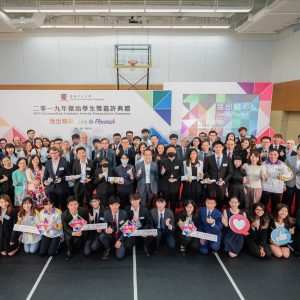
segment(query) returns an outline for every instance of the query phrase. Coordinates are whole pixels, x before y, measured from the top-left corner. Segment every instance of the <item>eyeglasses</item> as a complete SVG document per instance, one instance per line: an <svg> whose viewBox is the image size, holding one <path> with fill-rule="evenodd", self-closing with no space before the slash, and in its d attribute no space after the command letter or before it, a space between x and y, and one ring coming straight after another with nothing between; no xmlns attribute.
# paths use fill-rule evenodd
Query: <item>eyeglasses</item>
<svg viewBox="0 0 300 300"><path fill-rule="evenodd" d="M255 211L258 211L263 212L265 210L256 208Z"/></svg>

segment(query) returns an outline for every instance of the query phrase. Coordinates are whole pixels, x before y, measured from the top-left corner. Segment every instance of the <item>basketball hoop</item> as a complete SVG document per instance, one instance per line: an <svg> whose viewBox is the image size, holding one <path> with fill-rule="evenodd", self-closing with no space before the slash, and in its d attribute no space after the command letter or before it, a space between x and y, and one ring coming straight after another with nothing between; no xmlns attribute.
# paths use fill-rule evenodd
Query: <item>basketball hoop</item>
<svg viewBox="0 0 300 300"><path fill-rule="evenodd" d="M130 65L130 70L135 70L136 65L138 64L138 60L136 59L132 59L128 60L128 65Z"/></svg>

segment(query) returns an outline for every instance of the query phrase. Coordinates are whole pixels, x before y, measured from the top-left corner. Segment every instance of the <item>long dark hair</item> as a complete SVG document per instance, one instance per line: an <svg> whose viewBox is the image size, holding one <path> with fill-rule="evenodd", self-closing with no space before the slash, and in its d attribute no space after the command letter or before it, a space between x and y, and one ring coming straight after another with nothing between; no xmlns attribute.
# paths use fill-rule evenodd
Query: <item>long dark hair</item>
<svg viewBox="0 0 300 300"><path fill-rule="evenodd" d="M42 170L42 165L40 157L36 154L34 155L32 155L29 161L29 168L33 171L34 171L33 164L32 165L32 160L37 157L39 159L39 163L38 166L39 170Z"/></svg>
<svg viewBox="0 0 300 300"><path fill-rule="evenodd" d="M258 202L253 205L253 206L251 214L249 218L251 223L259 218L261 226L260 224L261 229L267 229L269 225L269 218L265 211L265 207L263 203ZM255 211L258 207L262 209L264 212L264 214L260 217L257 216L255 212Z"/></svg>
<svg viewBox="0 0 300 300"><path fill-rule="evenodd" d="M250 157L253 155L258 158L259 158L258 163L257 161L257 165L261 165L262 164L261 159L260 153L256 150L252 151L251 150L249 156L248 160L248 164L251 165L251 161Z"/></svg>
<svg viewBox="0 0 300 300"><path fill-rule="evenodd" d="M191 150L190 148L187 155L186 164L188 166L192 165L191 164L191 160L190 156L192 152L195 152L197 154L196 163L198 163L198 153L196 149L195 148L191 148Z"/></svg>
<svg viewBox="0 0 300 300"><path fill-rule="evenodd" d="M13 211L13 207L11 199L10 199L9 195L5 194L1 194L0 196L0 200L2 199L6 202L8 203L7 211L9 214ZM0 206L0 216L2 212L2 209Z"/></svg>
<svg viewBox="0 0 300 300"><path fill-rule="evenodd" d="M280 210L284 208L286 208L288 212L288 215L287 216L283 221L286 227L291 223L292 223L292 220L289 214L289 208L286 204L282 203L278 203L273 214L272 213L274 221L274 222L278 221L278 215Z"/></svg>
<svg viewBox="0 0 300 300"><path fill-rule="evenodd" d="M31 205L31 211L33 215L35 215L35 211L33 199L30 197L26 197L22 200L21 209L18 216L21 218L25 217L26 213L26 212L23 206L26 202L29 202Z"/></svg>
<svg viewBox="0 0 300 300"><path fill-rule="evenodd" d="M185 215L187 215L186 206L188 206L190 203L194 208L194 209L192 213L192 217L195 217L196 215L196 205L194 201L192 200L186 200L184 203L184 207L183 211Z"/></svg>

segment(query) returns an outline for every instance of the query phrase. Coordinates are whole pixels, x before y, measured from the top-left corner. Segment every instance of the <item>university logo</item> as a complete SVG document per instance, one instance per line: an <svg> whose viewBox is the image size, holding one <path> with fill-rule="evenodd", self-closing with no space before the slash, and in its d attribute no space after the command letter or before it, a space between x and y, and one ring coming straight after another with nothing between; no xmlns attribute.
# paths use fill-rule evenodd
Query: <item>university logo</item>
<svg viewBox="0 0 300 300"><path fill-rule="evenodd" d="M67 101L65 102L69 101L67 99L67 94L61 94L61 98L60 101Z"/></svg>

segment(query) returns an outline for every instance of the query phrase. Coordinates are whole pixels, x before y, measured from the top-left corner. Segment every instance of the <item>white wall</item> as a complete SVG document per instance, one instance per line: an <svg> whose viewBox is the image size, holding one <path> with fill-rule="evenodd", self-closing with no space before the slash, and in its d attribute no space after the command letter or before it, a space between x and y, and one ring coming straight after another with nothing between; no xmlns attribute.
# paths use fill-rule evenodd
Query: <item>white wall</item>
<svg viewBox="0 0 300 300"><path fill-rule="evenodd" d="M273 52L277 36L271 35L244 35L232 33L206 33L197 31L193 32L183 31L185 32L142 31L136 30L135 32L113 31L100 32L96 31L76 31L60 32L42 31L30 34L28 33L0 34L0 84L116 84L116 78L115 71L112 67L114 55L114 43L150 43L152 47L152 55L154 66L150 72L150 83L157 84L173 81L270 81L272 77L272 70Z"/></svg>
<svg viewBox="0 0 300 300"><path fill-rule="evenodd" d="M273 66L272 79L275 82L281 82L295 80L300 80L300 31L294 32L294 34L292 30L292 26L284 31L280 35L279 33L278 39L275 45Z"/></svg>

